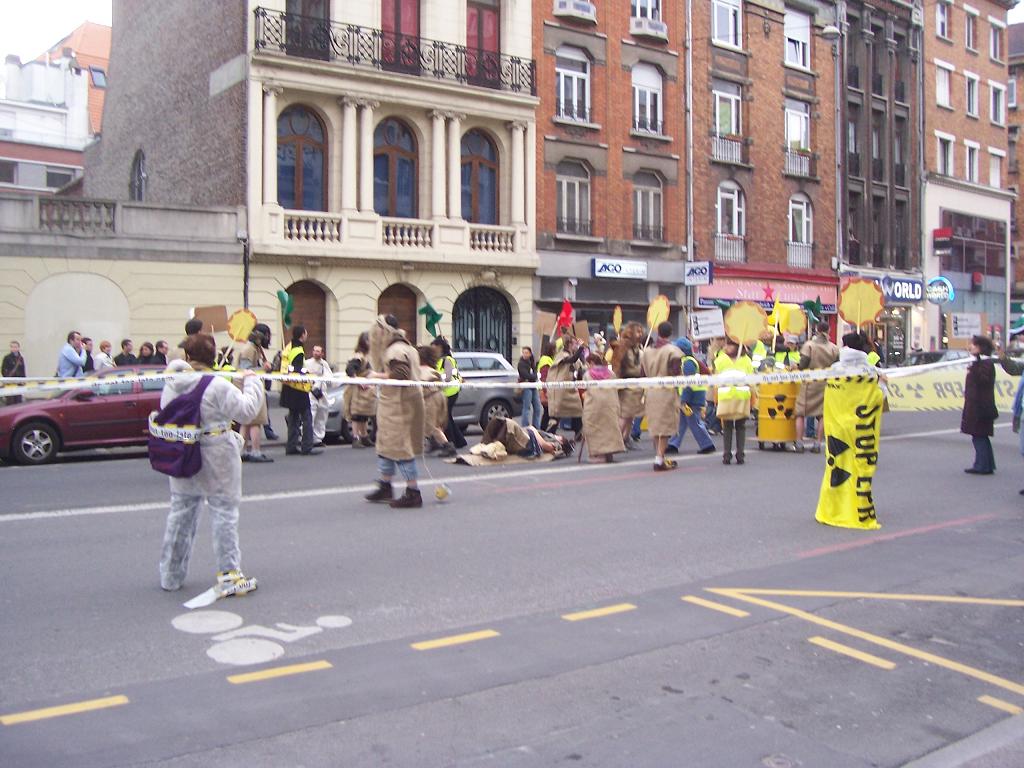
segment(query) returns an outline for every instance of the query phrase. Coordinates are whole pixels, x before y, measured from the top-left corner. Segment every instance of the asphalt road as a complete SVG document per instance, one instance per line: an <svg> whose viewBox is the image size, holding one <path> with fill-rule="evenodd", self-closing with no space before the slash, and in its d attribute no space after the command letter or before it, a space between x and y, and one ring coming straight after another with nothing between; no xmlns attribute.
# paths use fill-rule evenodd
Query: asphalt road
<svg viewBox="0 0 1024 768"><path fill-rule="evenodd" d="M0 470L3 506L0 512L0 765L23 766L758 766L1016 765L1024 738L1023 718L1009 716L1024 706L1024 542L1021 457L1009 429L996 429L997 475L966 477L971 444L956 432L957 414L888 415L875 489L881 532L828 529L812 520L824 457L749 451L747 465L724 467L718 456L685 455L677 472L653 474L647 450L610 467L568 461L484 469L427 463L435 479L450 483L451 501L401 513L361 501L373 478L373 452L337 446L316 457L286 457L274 447L275 464L246 467L241 532L244 568L261 580L258 593L189 613L180 604L210 585L215 568L204 518L186 586L179 594L160 591L156 571L168 488L140 454Z"/></svg>

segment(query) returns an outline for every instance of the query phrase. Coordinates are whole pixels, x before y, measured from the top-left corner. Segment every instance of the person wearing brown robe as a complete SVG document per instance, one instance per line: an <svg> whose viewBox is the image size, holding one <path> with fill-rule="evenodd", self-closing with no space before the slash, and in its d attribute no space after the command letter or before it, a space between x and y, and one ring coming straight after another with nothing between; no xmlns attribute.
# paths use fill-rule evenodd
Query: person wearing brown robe
<svg viewBox="0 0 1024 768"><path fill-rule="evenodd" d="M797 450L802 452L807 417L816 417L816 439L811 448L811 452L820 452L824 426L823 412L826 381L804 382L798 394L796 405ZM804 344L801 350L799 370L816 370L829 368L839 360L839 348L828 339L829 327L827 321L817 324L815 335Z"/></svg>
<svg viewBox="0 0 1024 768"><path fill-rule="evenodd" d="M375 415L376 411L377 394L376 387L351 384L345 386L343 394L343 418L351 424L351 444L353 448L366 448L374 445L369 436L368 425L369 419ZM366 377L373 370L369 360L369 332L363 332L358 339L352 358L347 362L345 372L347 377Z"/></svg>
<svg viewBox="0 0 1024 768"><path fill-rule="evenodd" d="M381 386L378 397L376 446L380 476L378 489L365 497L369 502L388 503L395 508L414 508L422 506L422 499L417 482L418 473L416 459L423 454L424 432L424 406L422 390L419 386ZM379 317L369 332L370 356L374 370L368 378L420 381L420 356L407 339L405 333L397 328L397 321L392 315ZM394 499L391 481L397 470L408 483L402 498Z"/></svg>
<svg viewBox="0 0 1024 768"><path fill-rule="evenodd" d="M646 393L646 413L648 429L654 440L655 455L654 471L668 471L676 468L677 464L672 460L665 457L668 441L676 432L678 428L679 400L676 388L672 386L647 388ZM657 339L654 345L646 349L641 357L645 377L680 376L682 371L683 352L669 340L673 333L673 325L669 322L662 322L657 329Z"/></svg>
<svg viewBox="0 0 1024 768"><path fill-rule="evenodd" d="M549 416L560 423L554 429L563 426L563 421L576 432L577 439L581 436L582 426L583 404L576 388L548 389L548 406ZM580 359L581 351L578 340L566 335L562 350L556 354L548 372L546 381L550 383L575 381L577 372L581 367Z"/></svg>
<svg viewBox="0 0 1024 768"><path fill-rule="evenodd" d="M644 337L643 327L638 322L630 322L623 329L613 349L612 368L616 377L621 379L638 378L642 377L641 354L641 347ZM627 449L635 449L634 442L630 436L633 421L644 415L644 389L637 387L618 389L620 405L620 427Z"/></svg>
<svg viewBox="0 0 1024 768"><path fill-rule="evenodd" d="M448 402L443 387L423 387L424 411L424 434L428 438L429 452L437 450L443 459L457 456L457 451L452 443L448 440L444 430L448 422ZM420 363L420 378L424 381L440 383L443 379L442 373L436 369L437 357L434 347L425 345L418 347Z"/></svg>
<svg viewBox="0 0 1024 768"><path fill-rule="evenodd" d="M619 391L612 388L592 388L585 389L583 408L583 436L593 463L613 463L615 454L626 451L620 424L620 406ZM584 381L601 381L611 379L612 373L603 357L598 352L591 352L587 360L588 370L584 377Z"/></svg>

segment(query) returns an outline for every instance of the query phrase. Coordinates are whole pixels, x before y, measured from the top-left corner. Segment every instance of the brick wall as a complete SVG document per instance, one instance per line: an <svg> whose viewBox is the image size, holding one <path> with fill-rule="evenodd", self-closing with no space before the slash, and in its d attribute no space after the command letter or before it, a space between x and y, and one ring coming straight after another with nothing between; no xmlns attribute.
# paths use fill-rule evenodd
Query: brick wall
<svg viewBox="0 0 1024 768"><path fill-rule="evenodd" d="M210 73L245 51L246 11L242 0L174 0L114 0L112 50L101 140L86 151L86 196L126 200L128 196L130 171L136 151L144 151L148 178L145 202L200 205L236 205L245 204L245 81L237 82L216 95L210 96Z"/></svg>

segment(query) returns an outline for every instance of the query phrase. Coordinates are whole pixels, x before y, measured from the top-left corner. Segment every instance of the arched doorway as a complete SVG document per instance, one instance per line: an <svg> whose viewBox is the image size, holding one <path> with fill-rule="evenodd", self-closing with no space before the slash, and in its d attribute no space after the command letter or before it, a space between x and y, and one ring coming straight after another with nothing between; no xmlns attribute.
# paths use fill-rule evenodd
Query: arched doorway
<svg viewBox="0 0 1024 768"><path fill-rule="evenodd" d="M478 287L466 291L459 296L453 308L453 348L458 351L486 351L500 353L511 361L511 346L512 332L511 309L508 300L498 291L485 287Z"/></svg>
<svg viewBox="0 0 1024 768"><path fill-rule="evenodd" d="M292 325L304 325L308 333L308 339L303 348L309 353L315 344L324 347L325 357L329 350L326 344L326 331L327 327L326 312L326 294L320 286L313 282L304 280L295 283L288 287L287 291L293 300ZM289 329L283 343L288 344L291 340L291 333Z"/></svg>
<svg viewBox="0 0 1024 768"><path fill-rule="evenodd" d="M382 292L378 300L378 314L384 315L391 314L397 318L400 328L405 331L408 339L413 345L417 345L417 300L416 295L409 287L399 284L390 286Z"/></svg>

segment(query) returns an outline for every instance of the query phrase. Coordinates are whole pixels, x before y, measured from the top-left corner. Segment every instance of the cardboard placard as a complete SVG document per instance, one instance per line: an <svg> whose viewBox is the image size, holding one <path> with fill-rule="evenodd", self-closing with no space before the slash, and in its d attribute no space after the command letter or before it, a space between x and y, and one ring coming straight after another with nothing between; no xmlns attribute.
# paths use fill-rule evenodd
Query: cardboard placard
<svg viewBox="0 0 1024 768"><path fill-rule="evenodd" d="M226 306L221 305L217 306L195 307L193 317L202 321L203 325L202 332L207 334L224 333L228 332L228 314Z"/></svg>
<svg viewBox="0 0 1024 768"><path fill-rule="evenodd" d="M689 317L692 340L704 340L725 337L724 317L721 309L717 308L711 310L691 312Z"/></svg>

